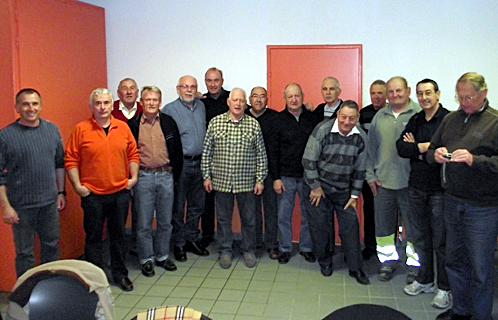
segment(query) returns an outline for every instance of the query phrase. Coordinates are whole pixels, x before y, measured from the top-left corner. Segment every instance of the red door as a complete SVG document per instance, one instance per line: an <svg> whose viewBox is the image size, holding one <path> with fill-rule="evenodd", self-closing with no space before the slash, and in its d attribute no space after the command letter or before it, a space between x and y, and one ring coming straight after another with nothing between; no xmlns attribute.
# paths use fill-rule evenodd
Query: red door
<svg viewBox="0 0 498 320"><path fill-rule="evenodd" d="M362 106L362 45L299 45L267 46L267 66L268 106L279 111L285 109L285 102L283 98L283 90L288 83L295 82L301 85L304 95L304 103L310 102L315 106L323 102L321 91L321 84L323 79L328 76L336 77L340 83L341 92L340 99L345 100L352 99ZM298 242L299 238L300 217L298 199L296 203L293 216L293 240ZM358 213L360 220L360 230L362 230L363 221L362 206L360 201ZM336 228L336 242L339 242Z"/></svg>

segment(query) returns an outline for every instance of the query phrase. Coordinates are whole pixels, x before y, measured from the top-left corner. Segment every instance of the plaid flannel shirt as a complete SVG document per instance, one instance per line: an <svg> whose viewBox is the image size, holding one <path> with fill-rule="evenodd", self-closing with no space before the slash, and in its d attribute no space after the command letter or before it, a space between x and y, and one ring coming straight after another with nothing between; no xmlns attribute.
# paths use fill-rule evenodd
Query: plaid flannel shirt
<svg viewBox="0 0 498 320"><path fill-rule="evenodd" d="M209 124L205 137L201 165L204 180L211 180L213 189L222 192L230 193L253 192L255 183L263 183L268 171L267 157L262 132L258 121L244 114L239 121L233 121L230 116L229 111L212 119Z"/></svg>

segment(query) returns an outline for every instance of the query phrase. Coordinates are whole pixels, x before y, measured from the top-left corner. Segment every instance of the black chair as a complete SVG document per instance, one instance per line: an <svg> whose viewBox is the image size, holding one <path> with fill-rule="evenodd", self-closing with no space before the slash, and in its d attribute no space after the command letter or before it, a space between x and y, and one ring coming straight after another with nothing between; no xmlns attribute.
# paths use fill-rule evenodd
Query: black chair
<svg viewBox="0 0 498 320"><path fill-rule="evenodd" d="M385 306L369 304L357 304L344 307L333 312L321 320L324 320L368 320L412 320L402 313L389 307Z"/></svg>

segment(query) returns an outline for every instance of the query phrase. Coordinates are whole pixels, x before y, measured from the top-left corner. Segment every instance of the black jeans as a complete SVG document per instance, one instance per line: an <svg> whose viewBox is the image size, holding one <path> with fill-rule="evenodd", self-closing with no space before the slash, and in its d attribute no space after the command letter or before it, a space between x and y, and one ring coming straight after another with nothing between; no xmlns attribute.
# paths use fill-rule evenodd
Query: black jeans
<svg viewBox="0 0 498 320"><path fill-rule="evenodd" d="M85 257L86 261L90 262L103 269L104 265L102 254L102 231L104 222L107 218L107 229L109 233L111 262L111 270L114 281L119 281L128 275L128 272L125 265L125 221L128 211L130 196L130 191L125 189L115 193L106 195L98 195L91 193L88 196L81 198L81 203L84 213L84 229L86 234L85 247Z"/></svg>
<svg viewBox="0 0 498 320"><path fill-rule="evenodd" d="M446 228L444 222L444 199L443 192L432 191L428 192L409 187L409 209L406 216L411 226L412 236L412 240L415 250L419 257L420 267L416 281L422 284L426 284L434 282L434 251L436 255L437 271L437 282L438 288L446 291L450 290L448 279L445 268L446 232Z"/></svg>

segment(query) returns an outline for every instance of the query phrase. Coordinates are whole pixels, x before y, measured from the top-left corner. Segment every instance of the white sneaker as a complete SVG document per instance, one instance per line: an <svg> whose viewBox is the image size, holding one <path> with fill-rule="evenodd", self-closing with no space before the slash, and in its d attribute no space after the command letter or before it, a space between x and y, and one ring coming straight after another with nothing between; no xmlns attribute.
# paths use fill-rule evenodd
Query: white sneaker
<svg viewBox="0 0 498 320"><path fill-rule="evenodd" d="M450 306L452 302L452 295L450 291L440 290L442 289L436 289L436 294L431 304L433 307L443 309L450 307Z"/></svg>
<svg viewBox="0 0 498 320"><path fill-rule="evenodd" d="M404 288L404 292L409 295L413 296L417 295L421 293L432 293L436 291L436 286L435 288L434 283L422 284L421 284L415 280L410 284L405 286Z"/></svg>

